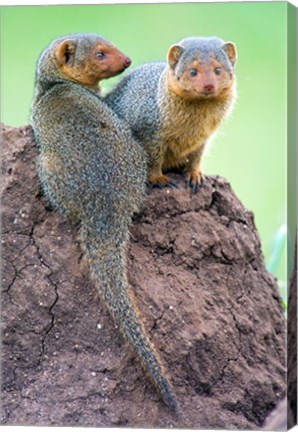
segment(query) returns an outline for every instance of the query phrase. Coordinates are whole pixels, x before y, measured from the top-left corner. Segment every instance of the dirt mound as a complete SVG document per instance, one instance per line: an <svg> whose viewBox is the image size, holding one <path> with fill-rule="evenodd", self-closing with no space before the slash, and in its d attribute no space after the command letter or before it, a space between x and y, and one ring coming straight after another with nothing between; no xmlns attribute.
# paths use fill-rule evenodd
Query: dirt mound
<svg viewBox="0 0 298 432"><path fill-rule="evenodd" d="M137 300L147 331L159 352L181 405L183 414L179 419L165 406L150 383L98 297L94 287L89 280L87 267L76 240L77 227L52 210L41 195L35 168L36 152L31 127L16 128L2 127L3 171L2 224L3 228L2 341L2 425L60 425L158 427L190 427L208 429L254 429L262 425L267 415L285 395L285 319L275 279L265 270L259 237L256 231L252 213L246 210L233 192L228 182L221 177L207 177L198 194L190 198L181 181L178 190L153 190L148 196L142 213L135 218L128 253L128 275L131 288Z"/></svg>
<svg viewBox="0 0 298 432"><path fill-rule="evenodd" d="M287 372L288 374L287 379L288 401L288 419L287 426L290 428L297 424L297 241L296 239L294 262L294 268L291 277L289 290L288 307L287 345L287 351L288 363Z"/></svg>

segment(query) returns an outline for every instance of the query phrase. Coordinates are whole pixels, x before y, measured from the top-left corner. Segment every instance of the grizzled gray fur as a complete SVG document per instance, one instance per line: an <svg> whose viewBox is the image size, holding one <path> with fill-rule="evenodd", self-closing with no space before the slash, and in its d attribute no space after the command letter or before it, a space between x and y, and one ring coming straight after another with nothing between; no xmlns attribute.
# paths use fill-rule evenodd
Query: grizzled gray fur
<svg viewBox="0 0 298 432"><path fill-rule="evenodd" d="M139 144L132 138L130 130L102 100L98 94L98 83L102 76L119 74L129 62L111 43L95 35L82 34L68 36L53 42L40 58L36 82L36 96L34 100L32 114L32 124L39 149L38 171L44 192L54 206L80 224L80 236L82 247L89 263L92 276L101 297L125 336L132 346L146 371L167 404L175 411L177 404L169 383L165 376L156 352L146 336L135 305L128 292L125 263L126 246L132 214L139 209L145 194L146 168L146 154Z"/></svg>
<svg viewBox="0 0 298 432"><path fill-rule="evenodd" d="M106 103L122 118L128 122L134 135L142 144L146 150L149 158L149 180L154 184L164 186L173 184L162 171L177 167L184 167L186 184L192 187L193 192L197 192L202 176L200 164L202 155L207 143L214 134L229 111L235 98L236 92L234 69L236 58L236 49L234 44L230 42L225 42L218 38L202 38L192 37L184 39L169 49L168 56L168 62L150 63L138 67L121 80L114 90L105 99Z"/></svg>

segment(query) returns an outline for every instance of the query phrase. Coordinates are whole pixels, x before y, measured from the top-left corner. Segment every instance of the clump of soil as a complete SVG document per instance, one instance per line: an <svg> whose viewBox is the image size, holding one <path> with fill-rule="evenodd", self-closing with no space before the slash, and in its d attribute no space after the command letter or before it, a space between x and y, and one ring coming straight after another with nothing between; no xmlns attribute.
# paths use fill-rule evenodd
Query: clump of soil
<svg viewBox="0 0 298 432"><path fill-rule="evenodd" d="M285 320L276 281L265 269L259 237L254 224L253 214L245 209L226 180L220 177L207 177L198 194L190 197L178 175L179 189L152 190L145 201L143 212L134 219L127 256L128 278L148 333L159 353L182 408L182 414L179 418L164 405L100 300L89 278L88 269L76 239L77 227L51 209L41 193L35 166L37 153L31 128L27 126L16 129L2 126L3 150L2 197L2 276L2 425L19 425L181 427L212 429L255 429L262 426L267 415L286 394Z"/></svg>

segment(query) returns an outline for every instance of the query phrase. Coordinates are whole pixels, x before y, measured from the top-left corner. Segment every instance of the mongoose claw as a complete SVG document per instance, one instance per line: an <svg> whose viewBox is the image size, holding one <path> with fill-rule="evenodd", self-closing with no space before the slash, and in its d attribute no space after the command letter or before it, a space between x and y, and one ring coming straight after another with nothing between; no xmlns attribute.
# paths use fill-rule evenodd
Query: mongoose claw
<svg viewBox="0 0 298 432"><path fill-rule="evenodd" d="M161 189L159 190L163 189L164 185L158 184L160 183L158 183L152 184L152 187L154 188Z"/></svg>
<svg viewBox="0 0 298 432"><path fill-rule="evenodd" d="M162 188L168 187L173 189L174 188L178 188L178 184L176 182L165 175L162 174L157 176L152 176L149 178L150 182L151 183L153 188L164 189Z"/></svg>
<svg viewBox="0 0 298 432"><path fill-rule="evenodd" d="M187 190L190 186L190 179L186 179L188 180L185 180L185 187Z"/></svg>
<svg viewBox="0 0 298 432"><path fill-rule="evenodd" d="M201 176L194 176L190 177L185 180L185 185L186 189L191 188L191 190L192 194L196 194L203 183L203 175L199 175Z"/></svg>
<svg viewBox="0 0 298 432"><path fill-rule="evenodd" d="M176 189L178 188L178 184L177 183L173 181L170 181L165 184L166 183L156 183L152 184L153 189L154 188L163 189L167 187L171 188L172 189Z"/></svg>
<svg viewBox="0 0 298 432"><path fill-rule="evenodd" d="M192 193L195 194L197 193L200 185L199 183L194 183L196 184L192 185Z"/></svg>
<svg viewBox="0 0 298 432"><path fill-rule="evenodd" d="M166 186L168 186L173 189L174 188L178 189L177 188L179 187L177 183L176 182L171 180L171 182L170 180Z"/></svg>

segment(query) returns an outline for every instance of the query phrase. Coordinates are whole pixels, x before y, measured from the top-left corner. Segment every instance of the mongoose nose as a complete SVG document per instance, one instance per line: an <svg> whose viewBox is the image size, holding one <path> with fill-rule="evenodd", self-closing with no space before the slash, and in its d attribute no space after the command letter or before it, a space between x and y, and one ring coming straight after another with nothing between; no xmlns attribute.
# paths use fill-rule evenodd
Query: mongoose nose
<svg viewBox="0 0 298 432"><path fill-rule="evenodd" d="M127 57L124 59L124 63L125 67L129 67L131 65L132 61L129 57Z"/></svg>
<svg viewBox="0 0 298 432"><path fill-rule="evenodd" d="M205 85L204 86L204 90L208 92L210 92L214 91L214 85L210 83L209 83Z"/></svg>

